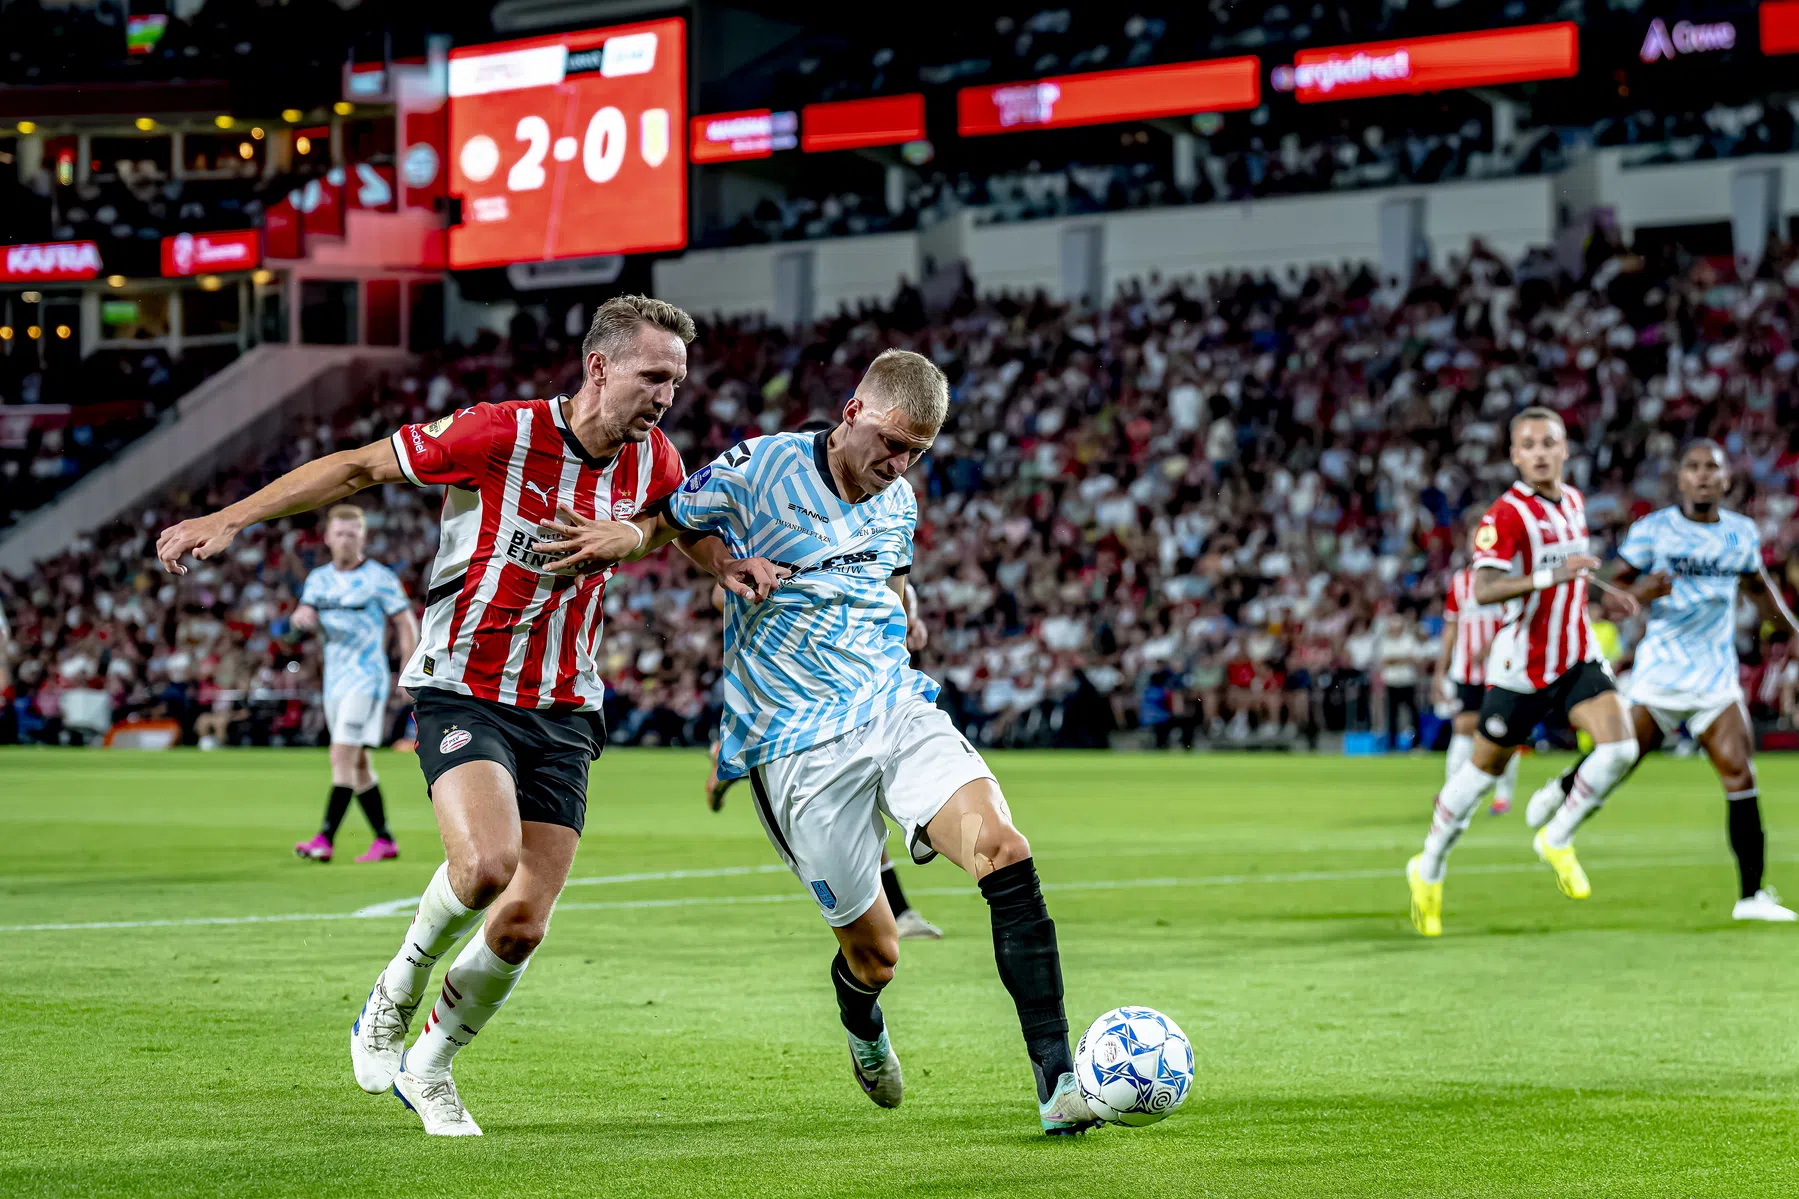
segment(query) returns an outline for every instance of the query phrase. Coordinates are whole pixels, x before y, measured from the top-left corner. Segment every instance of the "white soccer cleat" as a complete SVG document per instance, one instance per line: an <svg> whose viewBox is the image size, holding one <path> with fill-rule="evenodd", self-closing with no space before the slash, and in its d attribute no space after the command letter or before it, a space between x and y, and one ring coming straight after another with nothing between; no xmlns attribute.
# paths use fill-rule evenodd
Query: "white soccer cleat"
<svg viewBox="0 0 1799 1199"><path fill-rule="evenodd" d="M378 979L352 1027L350 1046L353 1071L358 1085L368 1093L379 1094L389 1089L401 1068L407 1032L418 1005L403 1006L394 1001L386 990L384 976Z"/></svg>
<svg viewBox="0 0 1799 1199"><path fill-rule="evenodd" d="M482 1130L469 1114L461 1101L452 1078L447 1073L441 1078L426 1079L410 1073L402 1068L392 1081L393 1092L407 1108L420 1116L427 1134L436 1136L459 1137L482 1136Z"/></svg>
<svg viewBox="0 0 1799 1199"><path fill-rule="evenodd" d="M1065 1073L1060 1076L1049 1100L1039 1104L1041 1127L1046 1135L1078 1135L1101 1123L1082 1092L1074 1073Z"/></svg>
<svg viewBox="0 0 1799 1199"><path fill-rule="evenodd" d="M1552 778L1532 794L1527 804L1525 818L1528 827L1535 829L1545 826L1566 799L1566 795L1560 784L1560 775Z"/></svg>
<svg viewBox="0 0 1799 1199"><path fill-rule="evenodd" d="M924 918L914 909L908 909L895 918L899 939L922 939L941 940L944 934L941 929Z"/></svg>
<svg viewBox="0 0 1799 1199"><path fill-rule="evenodd" d="M1739 921L1784 922L1799 921L1799 913L1783 905L1778 894L1772 888L1762 888L1750 897L1739 899L1733 907L1732 918Z"/></svg>
<svg viewBox="0 0 1799 1199"><path fill-rule="evenodd" d="M879 1038L873 1042L862 1041L848 1033L848 1039L853 1073L865 1093L878 1106L891 1109L900 1105L903 1094L903 1081L899 1059L891 1047L887 1032L884 1028ZM864 1061L876 1062L872 1067L864 1066Z"/></svg>

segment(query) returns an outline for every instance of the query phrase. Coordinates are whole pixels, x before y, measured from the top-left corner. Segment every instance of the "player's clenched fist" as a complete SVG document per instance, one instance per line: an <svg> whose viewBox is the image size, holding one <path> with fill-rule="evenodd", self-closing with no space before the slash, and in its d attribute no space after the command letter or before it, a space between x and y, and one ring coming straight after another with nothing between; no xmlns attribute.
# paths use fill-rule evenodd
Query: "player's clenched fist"
<svg viewBox="0 0 1799 1199"><path fill-rule="evenodd" d="M158 539L156 556L166 573L184 574L188 571L178 560L190 551L196 559L205 560L221 552L231 544L238 530L218 512L207 516L186 520L163 530Z"/></svg>

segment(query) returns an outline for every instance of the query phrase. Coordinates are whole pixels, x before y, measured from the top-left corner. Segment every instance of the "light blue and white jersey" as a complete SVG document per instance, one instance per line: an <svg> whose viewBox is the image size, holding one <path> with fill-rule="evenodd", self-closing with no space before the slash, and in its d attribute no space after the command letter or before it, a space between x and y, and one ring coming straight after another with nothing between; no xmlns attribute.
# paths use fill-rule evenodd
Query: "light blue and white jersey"
<svg viewBox="0 0 1799 1199"><path fill-rule="evenodd" d="M1741 575L1756 571L1762 559L1756 523L1741 514L1721 510L1716 523L1697 522L1686 517L1676 506L1649 514L1632 525L1618 551L1620 559L1645 574L1664 572L1672 578L1673 591L1649 605L1646 632L1636 651L1631 683L1665 693L1700 696L1725 691L1738 686L1738 660L1735 648L1735 606Z"/></svg>
<svg viewBox="0 0 1799 1199"><path fill-rule="evenodd" d="M750 768L806 749L865 725L880 712L913 696L935 699L938 683L909 666L904 608L888 580L911 569L917 506L911 487L902 477L881 494L854 505L839 498L826 458L827 431L815 434L785 433L745 441L691 476L668 500L671 520L688 529L718 534L736 557L762 557L794 571L766 601L753 607L732 594L726 599L720 776L740 777Z"/></svg>
<svg viewBox="0 0 1799 1199"><path fill-rule="evenodd" d="M390 617L408 607L410 602L398 577L384 565L366 560L353 570L341 571L329 563L308 574L301 593L301 603L316 608L325 642L324 689L327 699L350 692L386 692L390 682L384 635Z"/></svg>

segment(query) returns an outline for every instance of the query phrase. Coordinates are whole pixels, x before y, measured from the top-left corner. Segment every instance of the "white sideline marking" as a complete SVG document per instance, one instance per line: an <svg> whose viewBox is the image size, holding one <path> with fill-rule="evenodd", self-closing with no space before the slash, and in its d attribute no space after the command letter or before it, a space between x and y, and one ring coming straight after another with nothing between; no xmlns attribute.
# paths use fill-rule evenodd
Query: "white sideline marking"
<svg viewBox="0 0 1799 1199"><path fill-rule="evenodd" d="M1404 875L1398 867L1347 870L1079 881L1042 884L1046 892L1100 891L1390 879L1398 881ZM369 906L349 913L308 913L116 921L25 924L0 926L0 933L219 926L383 918L404 914L417 902L416 898ZM656 899L557 903L557 910L626 910L816 902L809 893L797 890L767 895L735 896L693 896ZM596 877L579 881L585 886L611 881L652 881L657 879L763 873L788 873L782 865ZM1661 859L1600 860L1600 868L1615 870L1706 867L1721 864L1715 859ZM1471 864L1457 868L1456 875L1530 873L1545 869L1541 863ZM910 894L928 896L967 896L972 888L964 887L908 888Z"/></svg>

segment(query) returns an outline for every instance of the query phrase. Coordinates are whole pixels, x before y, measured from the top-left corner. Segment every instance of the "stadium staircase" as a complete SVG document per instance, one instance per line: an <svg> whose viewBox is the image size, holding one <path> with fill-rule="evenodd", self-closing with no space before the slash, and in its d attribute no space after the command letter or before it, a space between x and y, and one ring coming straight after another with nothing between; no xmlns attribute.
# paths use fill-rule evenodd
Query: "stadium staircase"
<svg viewBox="0 0 1799 1199"><path fill-rule="evenodd" d="M66 547L69 541L147 503L173 483L201 479L220 468L272 448L286 432L290 416L329 413L381 373L397 369L412 360L405 350L358 346L266 345L254 348L180 399L160 426L131 445L117 459L92 472L52 502L32 512L0 539L0 571L23 576L36 562Z"/></svg>

